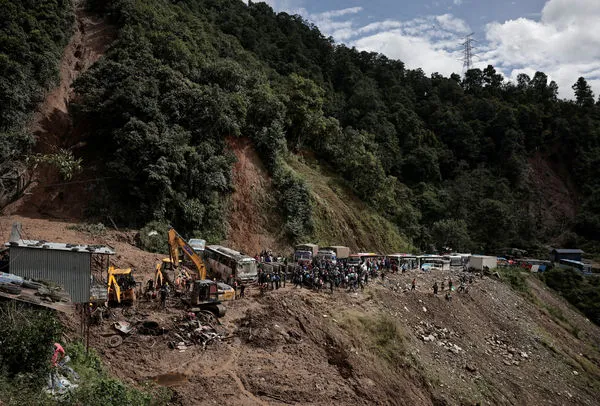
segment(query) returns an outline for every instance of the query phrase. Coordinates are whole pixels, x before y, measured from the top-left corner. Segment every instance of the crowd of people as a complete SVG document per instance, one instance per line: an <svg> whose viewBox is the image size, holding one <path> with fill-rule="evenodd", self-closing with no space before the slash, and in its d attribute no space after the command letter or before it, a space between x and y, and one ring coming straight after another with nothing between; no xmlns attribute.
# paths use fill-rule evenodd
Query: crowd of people
<svg viewBox="0 0 600 406"><path fill-rule="evenodd" d="M406 267L402 267L387 258L383 259L369 259L359 264L351 264L345 259L340 259L335 262L324 259L315 259L311 262L294 264L293 266L269 267L259 267L258 274L258 281L261 291L278 289L285 286L286 282L291 282L297 288L303 287L318 290L327 289L332 292L336 289L342 289L352 291L364 288L371 279L378 278L385 279L386 273L402 271L406 273Z"/></svg>
<svg viewBox="0 0 600 406"><path fill-rule="evenodd" d="M285 287L287 283L292 283L295 288L308 288L318 291L327 290L332 293L336 290L356 291L363 290L370 281L379 278L384 282L386 274L400 272L404 275L408 270L407 264L399 264L395 261L387 258L374 258L365 260L359 264L351 263L344 258L334 262L320 258L309 262L290 265L272 266L259 266L258 275L258 285L261 291L274 290ZM474 281L474 274L464 273L459 278L459 286L455 286L451 276L443 280L439 284L436 280L432 288L434 294L444 293L446 300L451 301L453 292L468 293L469 287ZM415 292L417 285L417 279L413 277L410 290Z"/></svg>

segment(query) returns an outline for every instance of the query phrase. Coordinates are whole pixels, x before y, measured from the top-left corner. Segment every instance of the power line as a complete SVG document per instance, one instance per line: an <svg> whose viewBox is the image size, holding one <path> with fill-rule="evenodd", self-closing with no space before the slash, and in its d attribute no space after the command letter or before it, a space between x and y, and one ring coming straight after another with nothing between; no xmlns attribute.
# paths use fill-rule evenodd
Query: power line
<svg viewBox="0 0 600 406"><path fill-rule="evenodd" d="M465 37L465 41L461 45L463 48L463 56L461 60L463 61L463 72L467 72L469 70L473 68L473 62L472 60L475 55L474 51L473 42L477 41L471 37L475 34L471 33Z"/></svg>

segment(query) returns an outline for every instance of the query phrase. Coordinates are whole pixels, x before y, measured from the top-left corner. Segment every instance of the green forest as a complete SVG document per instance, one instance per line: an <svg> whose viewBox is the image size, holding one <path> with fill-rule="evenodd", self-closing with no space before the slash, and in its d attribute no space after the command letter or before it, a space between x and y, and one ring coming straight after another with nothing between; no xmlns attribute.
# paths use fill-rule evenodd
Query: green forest
<svg viewBox="0 0 600 406"><path fill-rule="evenodd" d="M600 110L584 77L574 84L576 100L558 100L558 86L541 71L531 77L521 74L516 84L505 80L492 66L446 77L407 69L402 62L337 44L299 16L274 12L267 4L233 0L116 0L88 2L91 8L107 16L120 30L119 38L106 56L75 84L82 98L74 108L76 119L90 127L88 137L110 178L94 207L96 215L109 213L121 222L140 227L152 220L167 220L186 233L194 232L212 239L223 238L223 217L231 190L232 155L227 149L225 137L250 137L272 175L290 242L310 237L313 227L309 186L285 163L290 154L311 154L341 176L357 196L392 222L418 248L426 251L447 248L492 253L504 247L517 247L535 251L550 240L596 252L600 235L600 196L598 188ZM545 206L543 185L532 184L529 159L538 156L561 169L577 187L572 192L578 208L577 217L549 225L542 220L541 209Z"/></svg>
<svg viewBox="0 0 600 406"><path fill-rule="evenodd" d="M83 165L99 167L107 181L100 183L88 210L91 216L110 217L118 223L139 228L154 220L172 224L186 234L200 234L212 242L223 238L228 199L233 191L231 168L236 159L227 146L226 137L250 137L272 177L284 231L290 242L312 238L315 227L310 185L289 166L290 155L309 155L341 177L350 191L387 219L417 250L445 250L495 253L506 247L517 247L536 253L549 243L580 247L591 253L600 252L600 195L598 189L600 109L584 77L573 84L575 100L558 100L558 87L542 72L519 76L516 83L505 80L492 66L446 77L406 68L402 62L335 43L300 16L276 13L267 4L232 0L90 0L85 4L118 28L118 38L105 56L74 83L79 97L71 109L76 126L85 129L85 140L94 154ZM57 78L57 63L73 28L72 2L61 0L13 2L1 1L3 22L0 31L0 155L4 162L28 154L34 139L23 128L34 106ZM545 161L565 178L577 215L568 217L552 212L557 221L547 222L545 183L533 181L531 159Z"/></svg>

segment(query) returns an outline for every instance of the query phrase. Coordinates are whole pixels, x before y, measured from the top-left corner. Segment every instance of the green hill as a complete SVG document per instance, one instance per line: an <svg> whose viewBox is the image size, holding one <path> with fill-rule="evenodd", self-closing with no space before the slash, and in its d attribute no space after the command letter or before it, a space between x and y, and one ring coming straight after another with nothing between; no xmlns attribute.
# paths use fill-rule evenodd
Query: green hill
<svg viewBox="0 0 600 406"><path fill-rule="evenodd" d="M274 12L262 2L246 5L239 1L128 1L90 2L120 27L119 39L104 58L75 84L81 99L75 110L78 120L87 124L87 140L103 159L106 175L115 179L104 184L95 206L111 213L117 221L139 226L156 219L170 221L185 232L196 231L217 239L223 236L222 219L227 196L231 193L231 156L224 141L225 136L249 136L274 179L286 234L290 241L315 236L315 213L310 201L312 184L290 172L289 167L298 151L308 151L344 179L343 183L368 206L399 228L416 247L424 249L445 246L463 250L490 251L511 245L532 250L569 232L576 232L575 241L593 248L599 235L595 190L598 140L598 108L588 96L574 102L557 100L557 85L540 72L531 78L521 75L517 84L505 81L492 67L449 77L404 68L403 62L337 45L299 17ZM527 158L544 152L550 161L559 161L567 177L577 177L576 211L559 230L542 211L547 202L539 196L545 185L534 182L535 170ZM563 176L557 182L571 182Z"/></svg>

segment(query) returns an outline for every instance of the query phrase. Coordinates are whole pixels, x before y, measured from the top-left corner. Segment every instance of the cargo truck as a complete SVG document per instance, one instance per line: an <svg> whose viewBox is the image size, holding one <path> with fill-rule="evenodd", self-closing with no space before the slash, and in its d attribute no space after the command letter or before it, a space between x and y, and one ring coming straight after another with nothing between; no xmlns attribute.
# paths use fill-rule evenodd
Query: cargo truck
<svg viewBox="0 0 600 406"><path fill-rule="evenodd" d="M310 263L317 254L319 249L318 245L314 244L307 243L305 244L300 244L295 247L294 257L294 261L300 263Z"/></svg>
<svg viewBox="0 0 600 406"><path fill-rule="evenodd" d="M349 258L350 254L350 250L349 247L341 246L328 246L330 247L325 247L321 249L324 251L332 251L334 252L337 259L345 259Z"/></svg>
<svg viewBox="0 0 600 406"><path fill-rule="evenodd" d="M490 270L497 267L497 257L493 256L473 255L469 259L468 268L480 271L484 270L486 267Z"/></svg>

